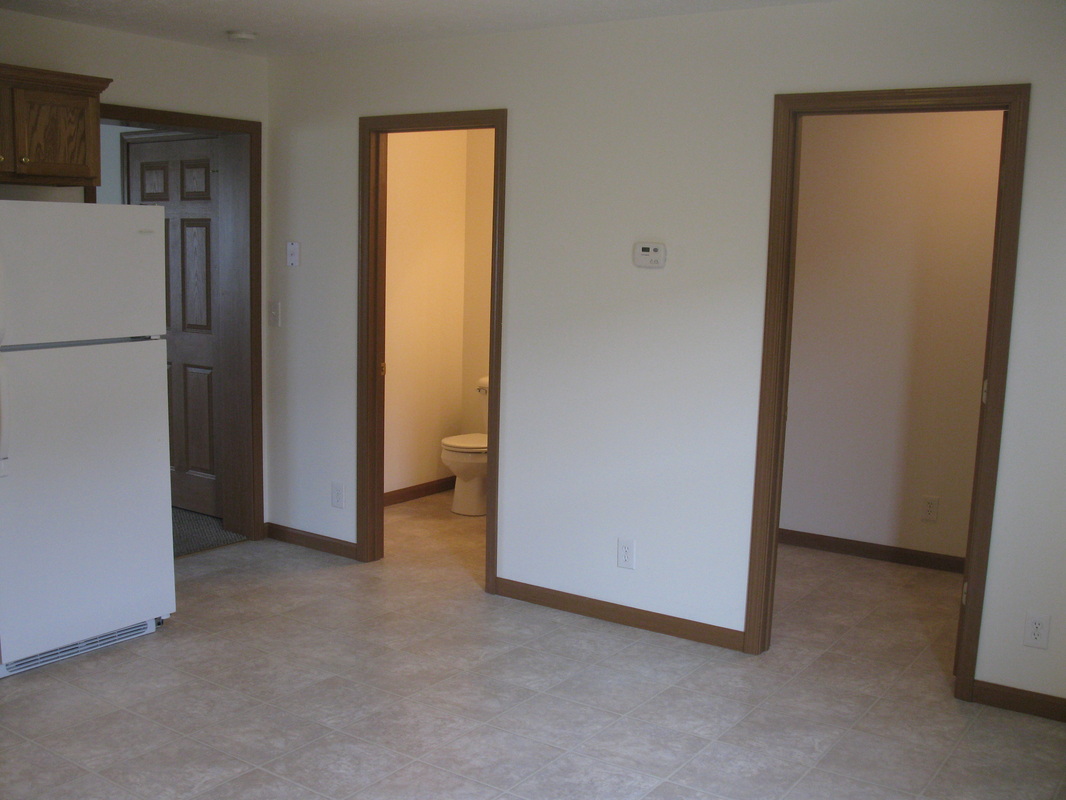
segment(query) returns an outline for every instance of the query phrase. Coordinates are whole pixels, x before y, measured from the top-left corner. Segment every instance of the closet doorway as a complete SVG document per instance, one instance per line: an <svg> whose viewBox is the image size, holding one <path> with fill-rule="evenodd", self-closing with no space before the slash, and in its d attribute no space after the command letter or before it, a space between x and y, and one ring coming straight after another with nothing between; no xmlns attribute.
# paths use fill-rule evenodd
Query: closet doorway
<svg viewBox="0 0 1066 800"><path fill-rule="evenodd" d="M976 111L1002 111L1002 131L983 372L984 389L979 414L973 486L970 503L962 604L956 650L956 697L974 700L974 673L990 541L1006 375L1018 233L1029 89L1026 85L870 92L786 95L776 97L764 353L756 466L752 543L744 650L756 654L770 647L774 573L780 521L786 414L787 410L798 221L800 134L803 118L828 115Z"/></svg>

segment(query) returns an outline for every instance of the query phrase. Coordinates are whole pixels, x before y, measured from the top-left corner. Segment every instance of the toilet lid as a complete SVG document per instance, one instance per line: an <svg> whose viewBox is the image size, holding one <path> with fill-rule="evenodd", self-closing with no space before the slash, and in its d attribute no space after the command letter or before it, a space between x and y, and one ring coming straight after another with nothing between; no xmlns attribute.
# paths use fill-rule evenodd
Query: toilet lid
<svg viewBox="0 0 1066 800"><path fill-rule="evenodd" d="M488 441L487 434L481 433L469 433L442 438L442 445L445 449L462 452L470 452L487 451L488 445Z"/></svg>

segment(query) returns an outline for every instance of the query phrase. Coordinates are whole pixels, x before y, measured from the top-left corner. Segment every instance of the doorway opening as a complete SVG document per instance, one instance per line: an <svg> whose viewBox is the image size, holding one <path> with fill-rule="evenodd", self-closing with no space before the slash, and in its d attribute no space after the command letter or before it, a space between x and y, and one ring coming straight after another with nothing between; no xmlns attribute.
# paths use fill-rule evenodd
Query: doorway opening
<svg viewBox="0 0 1066 800"><path fill-rule="evenodd" d="M198 516L187 525L197 538L213 542L216 533L230 532L251 540L264 538L262 431L261 326L261 123L105 104L101 107L102 141L111 143L103 157L113 175L98 190L86 190L87 201L163 204L167 220L167 313L171 423L172 493L174 506Z"/></svg>
<svg viewBox="0 0 1066 800"><path fill-rule="evenodd" d="M784 452L796 283L800 165L800 135L803 119L830 115L976 111L996 111L1002 114L991 262L991 284L986 296L987 322L982 351L976 450L973 456L973 478L966 522L966 541L961 609L955 652L955 697L973 699L974 673L989 547L1006 373L1017 244L1029 86L1003 86L874 92L786 95L776 97L769 256L763 370L759 418L751 562L744 650L755 654L769 648L785 456Z"/></svg>
<svg viewBox="0 0 1066 800"><path fill-rule="evenodd" d="M357 497L357 559L368 562L384 557L384 508L387 502L421 497L446 488L452 482L440 460L440 440L446 435L484 430L487 440L485 539L485 590L494 592L498 456L503 194L505 164L506 110L491 110L362 118L360 126L360 239ZM434 193L454 191L458 182L439 169L445 163L461 164L463 197L427 197L431 180L437 185ZM391 357L397 379L386 415L385 383ZM482 250L482 271L466 270L466 249ZM462 156L453 162L428 151L453 149ZM467 224L467 213L476 209L485 231L477 233L478 223ZM427 318L427 302L432 302L431 323L420 332L417 317ZM490 389L480 397L476 382L487 374ZM428 391L435 395L421 413L415 407ZM471 186L487 182L487 192L466 192ZM468 182L479 163L484 179ZM450 408L442 408L447 395L454 395ZM389 439L390 458L386 461L386 435ZM390 147L396 152L397 160L390 163ZM420 336L423 344L403 340ZM454 340L455 347L443 346L444 340ZM425 138L431 131L445 136ZM469 300L469 315L461 311ZM430 427L418 436L414 429Z"/></svg>

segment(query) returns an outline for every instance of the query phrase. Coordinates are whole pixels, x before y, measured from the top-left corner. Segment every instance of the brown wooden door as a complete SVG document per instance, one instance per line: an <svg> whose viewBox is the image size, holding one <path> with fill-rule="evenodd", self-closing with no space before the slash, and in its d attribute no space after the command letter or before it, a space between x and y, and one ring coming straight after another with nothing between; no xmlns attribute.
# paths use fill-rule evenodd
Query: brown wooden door
<svg viewBox="0 0 1066 800"><path fill-rule="evenodd" d="M161 141L127 139L129 203L163 206L166 223L167 343L169 369L172 505L213 516L223 516L219 472L219 400L223 378L218 369L220 346L220 220L219 199L225 174L217 138L184 139Z"/></svg>

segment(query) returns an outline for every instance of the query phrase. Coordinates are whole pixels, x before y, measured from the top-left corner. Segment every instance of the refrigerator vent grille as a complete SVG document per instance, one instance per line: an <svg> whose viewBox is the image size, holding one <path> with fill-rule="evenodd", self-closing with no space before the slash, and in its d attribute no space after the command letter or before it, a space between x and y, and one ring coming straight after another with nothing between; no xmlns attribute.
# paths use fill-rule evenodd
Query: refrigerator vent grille
<svg viewBox="0 0 1066 800"><path fill-rule="evenodd" d="M16 674L31 669L49 664L128 640L155 630L154 621L143 621L130 626L103 634L15 661L0 665L0 677Z"/></svg>

